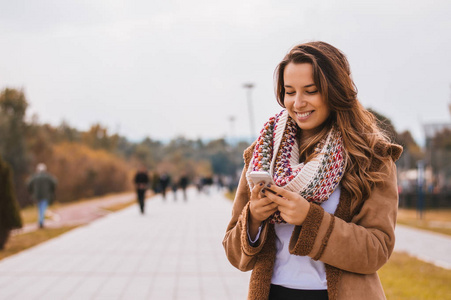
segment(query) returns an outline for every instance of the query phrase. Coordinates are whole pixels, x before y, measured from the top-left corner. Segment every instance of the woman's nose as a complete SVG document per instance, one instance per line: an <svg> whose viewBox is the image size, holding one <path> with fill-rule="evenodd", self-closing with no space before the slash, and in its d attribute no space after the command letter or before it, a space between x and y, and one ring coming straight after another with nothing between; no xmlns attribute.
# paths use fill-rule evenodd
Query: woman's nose
<svg viewBox="0 0 451 300"><path fill-rule="evenodd" d="M308 103L304 100L302 96L297 96L299 97L296 97L294 105L295 108L302 108L306 106L307 104Z"/></svg>

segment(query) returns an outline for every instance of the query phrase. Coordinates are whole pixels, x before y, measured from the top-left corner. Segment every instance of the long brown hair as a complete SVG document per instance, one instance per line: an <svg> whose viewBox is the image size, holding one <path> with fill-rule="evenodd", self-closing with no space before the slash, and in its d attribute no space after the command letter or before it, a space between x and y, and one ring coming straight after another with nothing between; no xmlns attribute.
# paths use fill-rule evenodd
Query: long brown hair
<svg viewBox="0 0 451 300"><path fill-rule="evenodd" d="M275 75L276 96L280 105L284 107L285 90L284 85L284 70L289 63L308 63L312 65L314 82L331 111L329 119L325 122L317 135L303 141L300 148L301 158L309 160L314 151L315 146L327 133L333 124L337 124L339 130L342 134L346 160L346 167L341 184L351 195L353 208L370 197L373 186L384 181L383 174L380 169L374 169L373 164L376 160L376 165L384 165L388 168L389 158L381 154L376 148L390 143L388 139L379 128L375 116L361 105L357 98L357 89L351 77L350 67L347 58L340 50L325 42L318 41L298 45L292 48L276 68Z"/></svg>

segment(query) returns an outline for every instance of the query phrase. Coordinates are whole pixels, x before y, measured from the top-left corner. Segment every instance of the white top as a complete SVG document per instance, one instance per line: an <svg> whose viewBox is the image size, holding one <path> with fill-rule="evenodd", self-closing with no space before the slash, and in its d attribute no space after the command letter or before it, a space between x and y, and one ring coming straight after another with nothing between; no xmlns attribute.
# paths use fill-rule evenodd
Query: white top
<svg viewBox="0 0 451 300"><path fill-rule="evenodd" d="M319 290L323 290L327 289L327 284L325 266L323 262L314 260L308 256L299 256L290 254L288 249L291 236L295 226L287 223L275 224L276 240L276 249L277 249L274 268L271 283L294 289ZM328 200L320 204L326 212L333 214L338 206L341 189L339 184ZM251 245L257 241L260 235L261 227L255 240L250 240Z"/></svg>
<svg viewBox="0 0 451 300"><path fill-rule="evenodd" d="M291 236L295 226L287 223L282 224L275 224L276 240L276 247L277 251L271 283L289 288L296 289L321 290L327 289L327 284L325 266L323 262L314 260L308 256L299 256L290 254L288 248ZM340 186L337 186L336 190L332 193L328 200L321 205L326 212L333 214L338 206L340 194Z"/></svg>

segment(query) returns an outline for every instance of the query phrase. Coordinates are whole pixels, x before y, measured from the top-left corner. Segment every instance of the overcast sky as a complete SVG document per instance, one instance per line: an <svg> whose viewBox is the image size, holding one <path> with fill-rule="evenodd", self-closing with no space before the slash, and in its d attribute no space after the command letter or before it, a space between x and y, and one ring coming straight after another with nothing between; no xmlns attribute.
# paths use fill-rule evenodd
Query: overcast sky
<svg viewBox="0 0 451 300"><path fill-rule="evenodd" d="M206 138L251 135L246 93L242 83L251 82L255 84L252 94L255 134L266 120L280 110L274 97L273 73L276 66L290 48L299 43L314 40L323 40L341 49L349 59L354 80L359 90L359 98L365 107L370 107L391 118L398 131L409 129L420 144L423 137L422 123L451 121L449 112L451 73L451 0L381 0L377 1L345 0L340 1L236 0L221 1L199 0L132 1L128 0L76 0L0 0L0 87L23 88L30 104L29 115L37 113L40 121L58 125L63 119L73 126L83 130L98 122L135 141L147 136L156 139L168 139L181 135L191 138Z"/></svg>

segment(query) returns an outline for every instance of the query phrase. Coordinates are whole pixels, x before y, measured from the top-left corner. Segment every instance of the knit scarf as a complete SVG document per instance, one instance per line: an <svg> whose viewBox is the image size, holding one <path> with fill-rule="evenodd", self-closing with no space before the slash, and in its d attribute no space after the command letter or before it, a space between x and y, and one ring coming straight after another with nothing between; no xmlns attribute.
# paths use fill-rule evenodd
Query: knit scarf
<svg viewBox="0 0 451 300"><path fill-rule="evenodd" d="M285 109L270 118L261 131L254 149L253 155L247 171L246 176L250 189L254 188L254 184L250 179L249 174L253 171L265 171L270 173L274 184L290 191L298 193L309 202L320 204L327 200L338 185L343 175L345 163L341 133L334 124L325 138L316 145L314 150L315 156L308 163L299 162L299 146L296 137L299 128L296 123L289 115ZM268 218L271 224L285 223L278 211Z"/></svg>

